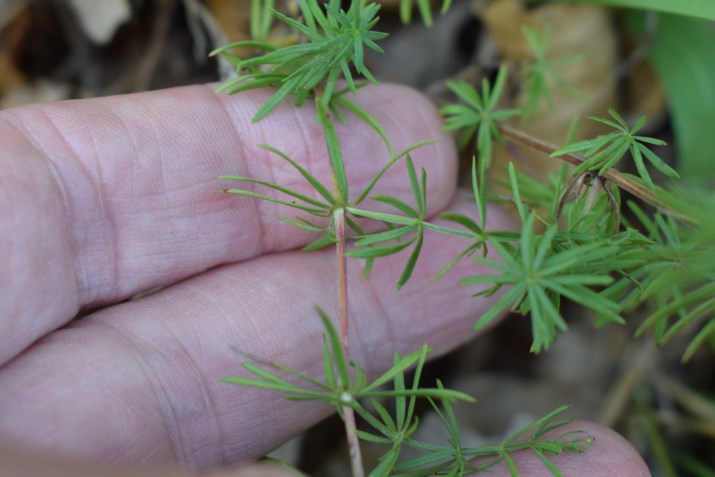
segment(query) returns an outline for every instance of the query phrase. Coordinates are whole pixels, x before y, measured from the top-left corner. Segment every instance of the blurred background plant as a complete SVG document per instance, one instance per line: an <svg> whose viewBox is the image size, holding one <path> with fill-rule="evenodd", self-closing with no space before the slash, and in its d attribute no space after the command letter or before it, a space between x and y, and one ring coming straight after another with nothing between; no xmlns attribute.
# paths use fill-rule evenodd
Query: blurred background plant
<svg viewBox="0 0 715 477"><path fill-rule="evenodd" d="M644 114L650 119L639 133L666 141L670 145L655 147L657 154L683 177L685 185L700 184L713 189L715 174L715 30L712 11L699 18L615 8L648 3L629 0L563 2L504 0L456 0L442 14L440 2L384 0L379 29L391 35L380 43L387 54L380 56L365 52L365 63L378 80L406 83L427 93L440 105L453 100L444 80L478 85L484 79L495 79L499 65L506 64L512 73L504 80L504 107L528 107L528 118L512 120L522 130L556 145L605 133L604 125L594 121L573 122L574 118L590 116L608 117L608 109L615 108L631 126ZM529 354L532 336L529 321L517 316L457 351L425 366L421 380L432 386L437 376L448 386L479 398L479 406L454 405L464 446L494 442L566 402L574 403L571 415L597 420L620 431L642 452L655 475L715 476L715 363L711 349L701 349L684 365L680 359L699 328L688 329L657 351L651 339L632 339L645 314L637 307L623 326L610 326L596 332L592 328L593 313L574 303L561 304L570 332L561 335L549 351L536 356ZM258 37L267 41L284 38L288 32L280 22L270 22L265 9L252 18L250 0L0 0L0 108L33 102L99 96L228 79L232 66L207 57L209 51L228 42ZM315 476L346 475L341 423L330 419L279 450L277 454ZM558 175L561 165L531 151L507 142L494 148L492 161L503 166L515 159L524 178L545 182ZM424 425L419 438L439 444L445 441L437 414L418 408ZM710 224L700 232L714 237L711 192L687 200L703 204L701 222ZM548 87L548 100L529 104L530 89ZM463 183L469 183L472 150L465 149ZM277 0L274 7L288 14L295 13L295 3ZM493 183L508 182L506 168L493 174ZM664 220L651 226L667 235L669 223ZM549 194L536 183L528 184L534 194ZM429 29L421 20L431 10ZM663 250L675 250L668 236ZM366 460L370 459L370 445L365 446ZM697 2L681 1L684 8Z"/></svg>

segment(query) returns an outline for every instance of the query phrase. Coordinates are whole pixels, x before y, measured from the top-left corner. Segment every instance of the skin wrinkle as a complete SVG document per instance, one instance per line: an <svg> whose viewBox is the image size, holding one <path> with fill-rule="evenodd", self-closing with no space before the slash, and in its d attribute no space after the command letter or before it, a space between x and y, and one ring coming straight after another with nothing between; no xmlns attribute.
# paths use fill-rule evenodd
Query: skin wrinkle
<svg viewBox="0 0 715 477"><path fill-rule="evenodd" d="M214 442L208 442L193 449L182 440L180 452L176 452L180 461L193 468L205 467L207 465L215 465L232 463L227 454L230 448L219 417L219 413L212 397L211 386L202 373L187 347L180 342L176 333L164 327L174 337L174 341L178 343L185 358L191 363L192 375L195 379L190 379L184 366L177 368L182 376L182 381L193 382L199 386L197 395L208 396L211 404L203 414L207 418L203 420L210 427L209 421L213 421L218 432L215 436ZM246 324L252 324L255 332L247 334L259 337L263 335L261 326L252 319L242 322L245 334ZM194 288L189 292L193 295L199 295L204 299L217 304L223 308L227 308L210 295ZM182 413L175 411L180 405L172 406L172 416L174 420L176 432L181 436L180 420L177 416ZM219 454L220 460L200 456L203 452L207 452L212 456ZM266 422L256 427L263 430L270 428ZM263 399L257 398L255 402L258 408L263 403ZM186 403L188 396L182 392L181 400ZM222 280L223 286L226 290L232 289L229 285ZM262 415L253 413L253 418ZM223 320L230 324L231 319ZM177 361L172 356L171 361ZM232 330L237 331L234 325ZM165 389L163 393L168 394ZM167 399L171 398L167 394ZM207 399L202 399L205 403Z"/></svg>
<svg viewBox="0 0 715 477"><path fill-rule="evenodd" d="M211 90L207 96L217 106L216 110L221 112L227 124L231 125L230 130L232 134L231 142L237 152L236 156L240 165L248 170L250 169L250 163L248 150L248 146L243 139L243 131L240 131L238 122L233 120L227 108L228 102L219 100L221 99ZM249 203L252 214L242 213L239 207L234 206L231 210L236 210L236 215L243 215L243 220L237 220L236 222L246 221L246 217L252 217L251 226L244 227L241 231L242 234L252 234L252 237L248 239L249 243L253 243L255 247L247 254L251 257L258 256L263 253L263 246L266 235L258 204L254 201L245 200L247 208ZM236 166L226 166L226 174L243 174L245 171L232 171L231 168ZM247 240L241 240L243 244ZM225 193L220 193L225 196Z"/></svg>
<svg viewBox="0 0 715 477"><path fill-rule="evenodd" d="M164 186L159 188L161 192L161 198L164 205L158 209L166 212L170 230L165 232L173 239L181 236L180 228L175 225L183 220L191 220L193 223L196 215L183 211L187 210L190 212L192 204L181 204L177 206L171 206L172 201L169 198L170 195L183 193L188 193L202 183L208 185L210 181L208 178L206 180L178 187L174 187L167 179L167 166L174 159L168 154L163 153L162 141L160 140L161 136L159 129L155 123L151 121L152 130L154 134L154 139L153 143L159 144L158 150L158 162L160 183ZM171 268L176 271L184 271L183 275L190 275L191 269L182 267L170 266L171 262L167 262L165 268ZM193 250L191 256L197 255ZM193 227L195 230L199 227Z"/></svg>
<svg viewBox="0 0 715 477"><path fill-rule="evenodd" d="M165 427L158 427L151 415L159 417L158 413L148 412L160 409L157 405L146 406L151 378L141 350L136 349L137 345L118 329L113 327L87 328L79 321L75 327L61 330L38 342L33 348L45 351L45 356L53 360L58 342L95 343L101 333L104 344L97 351L106 352L104 360L93 363L94 354L80 352L71 360L65 360L66 368L57 370L76 387L73 398L69 388L63 390L61 381L59 391L42 389L43 377L34 370L31 378L24 373L15 377L28 382L19 387L34 391L26 396L15 396L16 406L12 406L12 400L7 400L6 411L15 408L12 412L0 413L0 420L5 438L14 437L32 447L46 449L58 454L72 453L76 446L93 448L94 458L115 464L122 462L146 463L151 459L151 455L161 455L162 460L168 460L166 445L160 454L150 445L157 442L168 442L168 439L151 439L148 446L143 445L138 456L135 435L143 436L149 429L155 433ZM119 387L115 386L111 393L112 400L97 408L98 413L83 413L85 407L83 403L94 396L98 403L110 396L95 379L100 377L102 384L111 384L105 377L127 383ZM33 414L27 414L30 409L42 416L41 421L25 430L24 423L33 418ZM143 419L136 420L137 405L142 405ZM37 360L30 353L24 353L25 361ZM113 442L124 442L124 446L116 446L105 439L110 436ZM7 427L8 421L16 421L20 428ZM58 440L57 429L63 429L65 438ZM120 351L122 359L106 359ZM122 421L116 419L120 412L126 416ZM27 400L38 402L28 408ZM105 425L110 425L110 431L106 433ZM12 416L18 412L22 417Z"/></svg>
<svg viewBox="0 0 715 477"><path fill-rule="evenodd" d="M356 281L360 284L360 295L366 295L373 299L367 301L377 304L371 316L382 326L381 335L387 337L389 343L397 343L395 330L390 316L380 295L377 291L377 286L375 281L363 278L361 270L357 271L354 267L348 266L349 274L352 270L352 276L348 277L349 288L349 297L350 317L360 316L354 302L350 297L355 295ZM354 349L360 349L367 362L359 363L366 369L370 368L375 369L379 368L375 363L381 356L382 346L371 337L365 333L366 329L358 325L354 318L349 322L351 337L351 345ZM348 259L348 263L355 262L355 259ZM353 345L352 342L356 342L357 346Z"/></svg>
<svg viewBox="0 0 715 477"><path fill-rule="evenodd" d="M165 434L172 450L172 457L175 462L183 462L185 445L182 435L179 429L179 420L172 394L165 386L161 376L144 356L137 342L141 342L150 349L156 349L153 344L127 329L116 326L113 321L105 320L96 320L96 325L108 330L128 346L121 347L130 353L134 360L144 372L145 376L144 382L148 384L149 390L154 397L155 405L150 407L159 410ZM162 354L157 348L157 353Z"/></svg>
<svg viewBox="0 0 715 477"><path fill-rule="evenodd" d="M217 108L222 112L228 124L232 125L231 131L233 132L233 142L237 148L237 154L239 165L246 171L240 170L235 172L229 170L226 174L237 175L241 175L245 174L250 177L256 177L252 175L251 166L251 161L248 149L249 145L242 139L246 136L251 137L244 131L239 129L239 122L233 120L231 115L228 110L228 102L220 101L218 95L211 93L211 100L221 107ZM245 200L244 202L249 204L253 213L247 216L256 218L252 222L252 226L243 228L246 230L254 233L253 239L254 249L250 253L251 256L260 256L264 251L264 246L267 235L264 224L262 220L261 207L260 201ZM235 187L232 185L228 185L227 188Z"/></svg>
<svg viewBox="0 0 715 477"><path fill-rule="evenodd" d="M220 101L214 94L204 87L196 87L191 89L195 90L194 91L193 96L188 97L190 101L202 101L207 98L213 98L213 101ZM153 102L148 106L150 114L159 114L157 112L158 108L162 106L162 100L157 100ZM115 100L103 100L107 102L101 104L107 105L106 109L110 110L117 117L117 109L115 106L118 102ZM79 105L75 113L75 116L79 116L87 113L83 112L87 107L88 102L83 102L79 103L74 103ZM79 121L75 120L72 124L74 125L73 134L80 133L84 132ZM136 134L130 133L127 134L132 142L131 145L135 151L138 147L136 141ZM123 289L122 296L128 293L130 295L139 291L134 289L134 287L130 289L125 286L121 286L122 291ZM191 263L186 268L177 266L177 269L182 269L186 270L195 268L195 264ZM222 261L220 258L217 262L207 265L211 266L226 262L225 255ZM232 129L236 129L234 127L239 125L240 121L232 121L234 128L229 127L225 129L229 131ZM164 104L169 101L168 93L163 93L165 97L163 99ZM168 279L164 284L171 282L173 282L183 277L180 277L172 279ZM215 114L215 110L211 108L207 108L210 110L208 112L211 117ZM118 256L123 251L119 250L113 250ZM116 221L120 219L115 218L115 229L119 228L118 227L118 223ZM249 98L250 102L255 100L255 96L250 96ZM261 133L266 134L266 128L258 131ZM283 230L283 224L278 224L280 228L278 229L279 231ZM289 125L295 125L295 121L288 121ZM96 291L91 295L101 294L101 291ZM193 273L198 273L202 269L195 269ZM105 301L111 299L106 297L100 297ZM240 255L245 255L246 250L242 250ZM122 110L121 118L124 118L125 114L123 110ZM241 144L245 147L248 145L244 141L243 143L239 142ZM135 228L129 228L127 232L130 231L135 231ZM114 199L114 203L121 205L121 203ZM90 115L92 117L96 116L96 111ZM121 275L122 273L119 269L116 275ZM221 104L225 105L230 104L225 101ZM124 277L121 277L120 283L123 283ZM116 281L111 284L116 288ZM293 235L295 235L295 231L291 229ZM292 111L292 109L287 109L284 111ZM97 284L97 279L92 282ZM152 284L154 285L149 285L150 288L157 284ZM284 117L283 123L281 124L286 124ZM80 136L77 140L83 140ZM108 194L110 192L106 192L106 188L104 194ZM142 281L143 282L147 280L145 277ZM227 210L230 208L228 207L222 210ZM183 93L188 90L183 90L182 95ZM266 224L260 224L265 227ZM117 240L118 240L118 237L113 237ZM125 109L129 110L132 108L127 108ZM268 125L267 127L269 128L272 126ZM96 135L95 137L95 145L96 143ZM264 231L264 235L268 232ZM286 229L289 226L285 225ZM248 160L249 164L252 162ZM207 115L203 114L202 117ZM66 139L64 136L62 139ZM225 144L225 138L223 144ZM278 235L284 235L279 233ZM116 298L122 298L117 296ZM205 112L207 110L202 110ZM201 268L205 269L206 267ZM235 143L233 146L235 147ZM311 147L310 145L307 146Z"/></svg>
<svg viewBox="0 0 715 477"><path fill-rule="evenodd" d="M265 346L268 348L269 352L286 348L286 344L288 344L287 348L291 350L292 354L285 356L293 361L299 361L299 365L303 368L313 369L318 364L314 364L313 357L313 351L305 351L304 346L296 347L297 340L303 340L304 337L307 342L309 337L299 336L291 332L291 326L286 326L284 332L282 329L268 336L267 340L272 340ZM275 313L279 313L281 317L285 316L293 320L294 326L303 326L305 323L296 321L302 317L306 319L310 318L314 319L307 326L311 327L304 332L319 338L320 335L319 324L315 319L314 313L310 310L306 311L301 310L297 311L294 309L292 304L280 303L279 306L274 306ZM372 322L371 321L375 312L375 308L371 308L368 306L362 306L365 311L361 313L360 310L361 303L365 303L366 299L358 297L358 300L353 301L353 305L357 313L365 316L366 320L365 332L367 336L373 338L362 340L374 346L377 344L377 340L384 340L383 333L378 333L380 325L370 326ZM332 264L332 271L328 273L334 274L334 264L332 260L333 253L322 255L323 256L317 255L305 256L300 258L300 263L304 267L310 268L310 274L314 268L316 272L321 269L325 270L328 264ZM280 427L284 428L284 422L280 421L281 417L273 411L269 411L270 415L265 417L266 421L262 421L267 425L270 424L272 427L257 429L258 435L263 442L274 442L276 437L271 435L271 429ZM333 295L329 293L324 284L321 285L321 281L313 281L310 287L313 288L319 287L319 291L317 295L311 293L311 299L315 299L322 305L324 301L330 305L333 301ZM120 323L124 322L126 324L121 326L148 326L146 321L138 320L129 320L130 316L120 316L123 314L131 314L131 311L124 311L124 312L117 310L117 312L112 314L117 321L117 326L120 326ZM262 276L254 279L265 278L269 279L275 276L275 270L276 266L283 267L282 263L283 257L277 257L269 255L265 259L271 259L272 269L263 270ZM298 423L301 427L305 426L306 415L312 416L315 415L324 414L324 410L315 411L299 412L295 417L290 419L290 422ZM250 415L251 411L261 410L260 406L265 406L265 394L263 398L256 401L254 408L242 411L242 421L249 421L253 416ZM234 451L233 455L238 455L234 452L245 452L248 447L246 443L238 444L234 437L226 446L231 446L226 452ZM125 310L139 310L138 305L140 304L145 307L144 309L150 308L154 305L144 305L152 297L148 297L141 301L126 305L129 305L134 305L130 308L124 308L126 304L121 306ZM173 313L166 310L171 316L173 322L181 317L177 315L177 310L179 315L186 312L185 308L178 308L174 307ZM363 356L369 355L370 365L375 364L376 357L371 351L373 350L359 350ZM219 351L216 361L215 359L207 360L207 364L210 360L212 366L220 364L220 361L225 359ZM290 265L289 263L283 271L286 273L291 273L295 280L295 267L292 268L292 272L289 271ZM399 183L403 183L404 174L400 173L397 175L400 180L392 179L391 182ZM317 273L319 274L310 280L322 280L326 273ZM286 255L286 259L290 260L290 263L297 263L293 254L289 255ZM219 334L206 329L206 336L210 337ZM256 348L260 343L251 342L251 349L262 349L260 348ZM171 296L175 296L175 294L165 294L162 296L167 297L161 301L166 301ZM269 325L277 322L278 316L274 316L275 319L269 321ZM231 404L225 403L225 399L222 403L229 410ZM443 187L448 190L444 192L445 197L448 196L449 187ZM171 373L176 373L177 371L173 366L170 370ZM187 397L187 406L191 405L191 399ZM240 427L240 423L234 417L233 422L234 424L238 423ZM259 323L262 325L261 329L265 329L266 323ZM132 455L131 452L137 452L131 450L131 444L129 448L130 453L127 455ZM167 383L165 378L164 383L167 387L171 383ZM180 389L174 391L179 394L182 394ZM232 424L230 418L226 425ZM356 268L353 273L358 274L358 270ZM159 347L158 343L154 343L154 347ZM394 286L394 283L390 283L390 287ZM192 320L196 321L196 317L192 317ZM160 336L155 336L155 339L160 338ZM389 356L388 356L386 361L390 361ZM239 427L239 432L244 430ZM239 302L238 306L239 310L241 306ZM243 339L251 339L249 336ZM294 315L300 312L299 316ZM300 307L306 306L304 303ZM205 333L202 329L200 333ZM332 312L329 309L325 311ZM258 443L254 443L253 445L258 445ZM188 336L192 333L187 334L187 340ZM254 302L253 306L257 306ZM333 312L330 316L334 316ZM246 322L250 322L250 320L246 320ZM198 356L194 359L198 360ZM444 168L449 170L449 167ZM176 286L181 287L181 284ZM194 335L197 333L194 330ZM299 267L302 271L304 269ZM101 344L99 342L96 346ZM183 380L186 381L188 377ZM213 304L209 307L212 308ZM307 286L305 283L303 286ZM150 318L149 316L144 318ZM292 345L292 351L290 345ZM221 393L219 396L223 396Z"/></svg>
<svg viewBox="0 0 715 477"><path fill-rule="evenodd" d="M231 462L226 453L228 448L226 435L213 396L212 388L202 373L200 368L189 350L179 339L178 335L166 327L166 331L170 333L175 339L194 372L193 375L198 378L200 389L200 394L207 397L204 402L208 401L207 411L205 415L214 422L216 430L216 438L214 444L206 443L203 450L209 449L215 455L217 447L220 455L220 461L209 460L210 464L220 464L224 465ZM228 309L213 296L198 289L193 289L191 293L199 295L204 299L214 303L221 308ZM254 315L250 315L248 322L253 326L254 332L247 334L259 337L263 336L262 329L259 323L252 319ZM183 450L183 455L200 454L203 448L198 448L193 452L187 446ZM190 464L194 467L201 467L201 462L207 460L194 456L196 460ZM222 320L229 325L233 324L231 318L227 313ZM232 287L225 283L225 289L231 289ZM226 275L227 280L232 278ZM247 324L244 320L243 325ZM243 330L245 334L245 325ZM182 367L182 371L186 368Z"/></svg>
<svg viewBox="0 0 715 477"><path fill-rule="evenodd" d="M223 426L221 422L211 388L204 374L189 350L181 341L177 334L173 332L170 328L164 327L167 332L173 336L174 340L178 346L180 352L191 371L199 388L198 392L201 396L205 409L204 413L214 436L214 442L212 445L206 444L212 454L218 453L219 458L217 464L224 465L230 462L225 453L225 442ZM184 448L182 454L185 456L193 456L194 462L184 462L194 468L200 468L202 463L200 458L196 455L206 450L198 446L196 454L187 448ZM214 458L209 460L214 463ZM182 370L188 369L182 366Z"/></svg>
<svg viewBox="0 0 715 477"><path fill-rule="evenodd" d="M40 154L37 156L33 154L30 160L36 159L40 161L44 167L41 168L51 180L57 195L59 195L59 201L54 201L60 204L63 219L66 224L69 219L67 211L66 194L63 184L58 178L58 169L47 157ZM18 137L22 138L21 142L30 145L32 152L40 153L40 151L37 147L32 135L21 119L11 111L3 112L0 112L0 119L5 125L18 133ZM57 300L53 300L52 306L55 306L60 309L67 308L67 317L73 315L79 307L78 301L67 296L60 296L59 298L62 303L57 304ZM55 320L51 323L43 323L39 319L33 327L33 334L38 334L46 332L50 327L55 326ZM22 350L19 348L7 356L0 357L0 364L6 360L11 358ZM67 241L63 241L63 248L73 246ZM20 341L13 339L15 346L19 343L27 341L20 338ZM46 310L38 310L41 314L46 315ZM60 258L62 254L56 254L54 258ZM33 308L27 306L25 310ZM75 282L75 291L77 285Z"/></svg>
<svg viewBox="0 0 715 477"><path fill-rule="evenodd" d="M101 285L95 285L96 281L105 284L109 284L109 288L105 293L110 296L117 296L117 285L121 276L120 271L121 256L118 241L119 234L115 216L110 213L106 205L109 196L106 192L104 179L106 175L101 161L95 161L96 172L96 180L92 181L91 176L88 177L90 183L96 182L97 195L100 199L96 201L101 209L101 217L96 223L105 224L107 247L103 248L110 254L106 261L107 267L96 266L94 261L94 272L87 275L94 277L103 275L101 270L105 269L106 280L94 280L85 279L84 290L88 297L81 301L91 306L97 302L102 294ZM138 151L137 146L123 121L117 118L125 131L125 136L130 138L135 154L138 158ZM91 134L95 157L99 157L100 150L97 146L94 134ZM82 262L81 253L75 253L77 266ZM87 167L82 161L76 160L84 171ZM85 260L82 269L87 269L89 261ZM92 288L96 289L93 295L88 294Z"/></svg>
<svg viewBox="0 0 715 477"><path fill-rule="evenodd" d="M327 150L315 123L301 120L298 109L290 108L281 119L281 125L285 130L278 129L277 136L292 134L298 131L302 141L294 141L292 150L282 152L292 159L296 161L317 178L321 176L330 177L330 168L325 166L328 157ZM261 164L268 163L269 181L288 187L317 200L323 200L320 196L294 168L276 154L262 149L258 149L261 160L256 162ZM259 208L263 211L262 216L285 216L293 218L297 216L306 216L306 213L277 204L265 201L259 201ZM278 237L284 232L278 232L275 236L271 234L265 234L263 243L264 247L263 253L276 248L274 242L274 237ZM286 224L279 225L291 233L299 233L306 237L308 234ZM261 138L263 144L271 145L271 138ZM324 185L332 192L332 183L323 180ZM269 195L274 195L290 200L287 196L270 192ZM317 156L326 161L316 161ZM308 106L313 114L315 108ZM266 210L274 212L266 214ZM327 218L322 222L327 224Z"/></svg>
<svg viewBox="0 0 715 477"><path fill-rule="evenodd" d="M435 138L425 137L415 137L415 134L407 131L405 122L401 121L396 121L390 116L391 120L389 126L383 125L389 137L394 137L413 138L413 141L430 140ZM437 167L428 167L432 164L422 165L416 162L415 167L418 174L421 166L425 168L428 172L428 177L433 179L431 183L447 183L452 184L456 183L456 168L452 170L451 176L445 181L442 176L447 168ZM409 122L411 129L430 130L429 123L423 111L424 108L412 108L419 113L413 116ZM392 95L387 95L381 90L376 94L382 98L382 102L388 109L394 101ZM443 197L444 202L440 203L436 209L439 210L445 206L450 197ZM390 127L396 128L396 133L390 135ZM416 150L434 147L434 145L426 145ZM416 117L420 120L419 128L416 127ZM454 145L449 141L448 147L454 150ZM397 145L396 153L399 153L401 148ZM407 191L411 192L411 188L407 187ZM406 179L403 183L408 186ZM438 119L441 125L442 120ZM428 193L428 198L432 197ZM429 187L430 181L427 182Z"/></svg>
<svg viewBox="0 0 715 477"><path fill-rule="evenodd" d="M53 155L44 147L44 142L36 137L31 127L25 123L27 118L12 111L5 113L15 119L14 123L22 127L22 136L28 140L35 151L39 153L51 171L61 193L61 197L65 212L67 224L75 224L76 207L71 207L74 201L70 200L67 191L77 187L76 183L68 184L62 169L71 169L81 172L81 176L86 179L87 190L93 191L96 198L85 202L101 206L102 216L94 222L110 224L110 230L106 237L111 241L115 236L111 231L113 222L113 218L106 213L105 202L101 200L103 188L102 181L95 181L83 161L78 160L79 155L76 150L71 146L51 115L41 108L32 108L33 112L39 110L46 124L52 127L54 132L53 137L59 140L71 154L72 161L66 166L62 167L52 160ZM79 235L75 226L72 235L72 246L75 258L75 274L78 288L76 309L70 313L75 314L82 303L91 306L95 303L94 299L85 298L81 295L90 295L87 291L89 285L89 280L85 277L93 274L87 272L87 261L82 258ZM107 261L110 266L97 266L94 275L97 270L105 270L109 272L106 280L96 280L96 275L94 282L115 283L116 279L109 278L118 276L115 265L116 259ZM102 173L100 161L94 161L98 172ZM117 251L117 246L109 246L113 253ZM95 156L99 153L95 144L94 151ZM94 145L94 136L91 141ZM94 295L99 295L99 290Z"/></svg>
<svg viewBox="0 0 715 477"><path fill-rule="evenodd" d="M54 136L60 140L72 154L72 164L86 175L88 189L94 191L98 199L86 203L97 203L104 204L102 180L93 179L92 174L87 174L86 164L78 159L81 155L69 142L58 126L54 118L44 109L39 110L47 123L53 128ZM112 243L109 248L112 256L106 263L107 267L97 267L92 275L96 275L96 270L108 270L107 279L101 282L111 284L113 289L119 275L115 232L116 230L111 215L105 214L103 222L109 224L109 233L107 237ZM40 147L41 152L45 160L52 165L57 172L56 180L61 184L60 188L63 193L67 222L70 226L76 222L74 218L76 208L70 207L69 197L65 192L73 184L67 184L61 166L51 159L51 153L44 148ZM78 270L85 269L85 265L79 265L82 261L81 252L84 248L78 247L77 228L73 227L71 233L73 239L72 254L75 258L75 277L78 288L78 303L86 303L90 306L95 305L94 301L81 296L88 293L80 280ZM93 148L93 154L95 158L99 157L99 151L97 147L94 135L90 133L90 137ZM101 173L101 161L95 160L97 172ZM91 280L84 279L85 287ZM42 142L38 142L35 146L41 146ZM95 297L102 292L97 291ZM114 294L112 289L110 296Z"/></svg>
<svg viewBox="0 0 715 477"><path fill-rule="evenodd" d="M157 132L157 126L153 121L149 121L148 123L154 136L151 143L156 144L158 171L158 181L161 186L157 189L161 191L161 197L163 205L163 209L167 212L168 229L162 231L162 235L167 235L173 239L181 234L177 230L175 221L171 213L170 201L168 196L173 190L169 187L169 183L166 179L166 162L169 156L164 153L161 138L161 134Z"/></svg>

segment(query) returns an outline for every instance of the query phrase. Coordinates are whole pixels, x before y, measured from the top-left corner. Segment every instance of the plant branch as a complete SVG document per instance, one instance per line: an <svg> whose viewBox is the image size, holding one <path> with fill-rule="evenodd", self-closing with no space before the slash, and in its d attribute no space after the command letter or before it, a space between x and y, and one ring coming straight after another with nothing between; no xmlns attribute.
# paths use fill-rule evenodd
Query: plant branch
<svg viewBox="0 0 715 477"><path fill-rule="evenodd" d="M628 192L655 207L660 211L665 214L687 223L693 223L692 219L675 211L671 208L655 193L620 172L616 169L610 168L603 174L603 178L614 184L623 190ZM501 132L505 138L513 142L547 154L551 154L558 149L556 146L536 138L516 128L501 123L499 126ZM582 157L575 154L565 154L557 157L562 160L575 166L581 165L586 160Z"/></svg>

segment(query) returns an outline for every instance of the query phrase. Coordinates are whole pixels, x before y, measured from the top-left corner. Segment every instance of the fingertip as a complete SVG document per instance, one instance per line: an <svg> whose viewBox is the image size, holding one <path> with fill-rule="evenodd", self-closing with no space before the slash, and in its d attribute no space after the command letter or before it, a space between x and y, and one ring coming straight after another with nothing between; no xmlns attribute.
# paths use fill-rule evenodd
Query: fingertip
<svg viewBox="0 0 715 477"><path fill-rule="evenodd" d="M585 421L575 421L568 426L574 429L581 429L587 432L595 441L584 455L575 455L563 456L563 463L564 475L580 475L584 477L599 476L647 477L651 475L646 464L643 459L633 446L621 435L613 429L596 423Z"/></svg>
<svg viewBox="0 0 715 477"><path fill-rule="evenodd" d="M652 476L646 464L636 450L627 440L614 430L596 423L585 421L575 421L557 430L558 434L571 431L580 431L592 438L593 442L583 454L565 453L548 457L564 477L572 476L585 477L647 477ZM554 475L534 452L521 451L511 455L522 476L535 477L550 477ZM502 462L491 469L494 477L509 476L510 474L505 464Z"/></svg>
<svg viewBox="0 0 715 477"><path fill-rule="evenodd" d="M221 470L201 474L201 477L300 477L304 475L293 468L286 465L281 465L273 463L268 464L264 463L255 463L247 466L232 470Z"/></svg>

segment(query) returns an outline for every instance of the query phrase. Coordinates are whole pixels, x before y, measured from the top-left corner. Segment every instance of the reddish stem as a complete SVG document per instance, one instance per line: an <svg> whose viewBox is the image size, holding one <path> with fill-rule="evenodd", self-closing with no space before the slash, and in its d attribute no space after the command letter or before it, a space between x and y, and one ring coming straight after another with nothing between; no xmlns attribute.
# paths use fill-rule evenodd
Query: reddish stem
<svg viewBox="0 0 715 477"><path fill-rule="evenodd" d="M338 280L339 334L344 355L348 358L348 304L347 271L346 239L345 230L345 209L338 208L333 211L334 230L336 238L336 248ZM342 408L353 477L364 477L365 475L361 454L359 439L357 432L356 420L353 408L345 404ZM346 388L350 383L342 383Z"/></svg>

